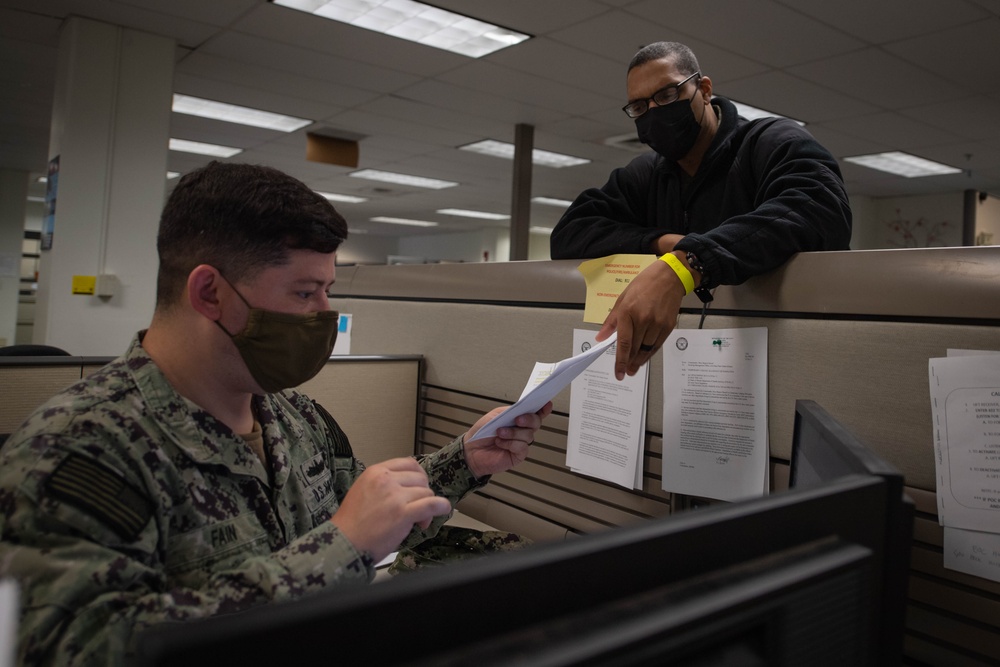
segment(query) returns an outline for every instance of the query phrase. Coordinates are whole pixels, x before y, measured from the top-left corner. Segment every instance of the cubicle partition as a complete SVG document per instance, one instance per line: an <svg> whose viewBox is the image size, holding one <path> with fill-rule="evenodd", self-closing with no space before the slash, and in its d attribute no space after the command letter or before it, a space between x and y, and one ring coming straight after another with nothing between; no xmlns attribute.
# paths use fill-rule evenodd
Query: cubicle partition
<svg viewBox="0 0 1000 667"><path fill-rule="evenodd" d="M937 521L927 359L946 355L948 348L1000 350L1000 247L982 247L811 253L797 256L781 269L741 285L717 288L704 328L768 327L769 371L769 435L772 488L786 488L796 399L814 399L903 473L917 512L910 582L905 653L908 661L930 664L993 664L1000 659L1000 584L943 568L942 530ZM575 261L339 267L332 304L353 317L352 352L360 354L418 354L424 356L418 448L430 452L472 424L487 409L516 401L536 361L556 361L571 355L573 328L597 329L582 321L586 290ZM486 523L540 540L561 539L687 509L700 501L662 491L660 478L663 424L663 359L657 353L650 366L642 490L633 491L574 473L564 466L570 391L561 393L525 464L498 476L460 508ZM697 328L701 303L691 295L684 300L679 327Z"/></svg>
<svg viewBox="0 0 1000 667"><path fill-rule="evenodd" d="M355 453L364 461L374 462L413 454L422 359L419 355L334 356L317 376L303 385L300 389L327 408L349 436ZM59 391L93 372L112 359L110 357L0 357L0 443L16 429L33 410Z"/></svg>

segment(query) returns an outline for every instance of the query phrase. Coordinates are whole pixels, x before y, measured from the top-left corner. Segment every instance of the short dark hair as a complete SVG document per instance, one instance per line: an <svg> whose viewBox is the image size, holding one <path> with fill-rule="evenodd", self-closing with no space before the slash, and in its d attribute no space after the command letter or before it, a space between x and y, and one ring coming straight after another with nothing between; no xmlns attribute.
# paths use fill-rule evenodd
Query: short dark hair
<svg viewBox="0 0 1000 667"><path fill-rule="evenodd" d="M629 64L628 71L654 60L670 59L681 74L691 75L701 71L696 57L689 47L683 44L675 42L662 41L650 44L639 50L633 57Z"/></svg>
<svg viewBox="0 0 1000 667"><path fill-rule="evenodd" d="M169 197L161 216L157 240L159 267L157 282L157 308L170 307L180 299L191 271L200 264L210 264L233 282L253 277L266 267L287 263L289 249L308 249L323 253L333 253L347 237L347 223L330 202L293 177L270 167L215 161L182 177Z"/></svg>

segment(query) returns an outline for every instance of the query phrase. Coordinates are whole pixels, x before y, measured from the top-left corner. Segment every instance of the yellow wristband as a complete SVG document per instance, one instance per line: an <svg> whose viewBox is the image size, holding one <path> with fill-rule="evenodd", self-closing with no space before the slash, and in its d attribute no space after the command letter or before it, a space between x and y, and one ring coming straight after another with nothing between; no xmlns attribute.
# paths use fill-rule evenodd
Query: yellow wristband
<svg viewBox="0 0 1000 667"><path fill-rule="evenodd" d="M675 272L685 288L685 293L690 294L694 289L694 280L692 275L688 269L684 265L673 253L667 253L658 258L663 261Z"/></svg>

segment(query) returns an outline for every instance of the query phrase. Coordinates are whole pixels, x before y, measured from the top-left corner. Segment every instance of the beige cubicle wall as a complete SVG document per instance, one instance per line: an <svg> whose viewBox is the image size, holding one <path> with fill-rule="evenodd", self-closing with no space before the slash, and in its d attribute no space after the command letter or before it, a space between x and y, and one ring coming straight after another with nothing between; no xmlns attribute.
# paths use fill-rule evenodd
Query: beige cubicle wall
<svg viewBox="0 0 1000 667"><path fill-rule="evenodd" d="M942 562L942 528L937 524L928 381L928 358L945 356L949 348L1000 350L1000 247L811 253L799 255L781 269L738 286L719 287L705 323L705 328L767 327L769 354L769 435L773 488L786 487L795 399L814 399L906 475L907 490L917 506L905 651L910 664L996 664L1000 659L1000 584L944 569ZM340 267L332 305L353 317L353 352L363 354L421 354L425 359L420 420L420 447L429 452L465 429L488 407L515 401L536 361L555 361L570 356L573 328L598 328L582 322L585 286L574 261ZM569 392L564 390L525 464L499 476L462 506L463 511L487 523L539 539L559 539L667 514L689 506L693 500L660 489L663 383L662 358L658 353L650 367L643 489L635 492L573 473L564 466ZM685 299L679 327L697 328L701 304L691 295Z"/></svg>
<svg viewBox="0 0 1000 667"><path fill-rule="evenodd" d="M301 386L301 390L328 409L349 437L356 455L367 463L414 454L421 361L420 355L386 355L352 356L333 357L316 377ZM14 430L36 408L57 392L100 368L110 358L72 357L0 357L0 441Z"/></svg>

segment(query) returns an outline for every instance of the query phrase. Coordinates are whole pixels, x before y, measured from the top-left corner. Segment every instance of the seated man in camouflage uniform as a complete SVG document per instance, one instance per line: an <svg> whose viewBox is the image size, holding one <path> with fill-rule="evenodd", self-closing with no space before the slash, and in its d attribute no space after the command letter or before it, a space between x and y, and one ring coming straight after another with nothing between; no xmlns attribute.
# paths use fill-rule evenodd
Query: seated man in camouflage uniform
<svg viewBox="0 0 1000 667"><path fill-rule="evenodd" d="M83 665L121 663L138 631L158 622L200 618L374 578L373 564L403 543L413 544L437 532L460 497L522 460L551 404L536 414L522 415L494 438L470 439L492 412L442 450L421 460L403 457L366 467L353 457L347 438L328 414L304 396L290 389L316 374L329 357L338 325L325 293L335 277L335 251L346 236L346 222L327 201L290 176L259 166L213 163L184 177L171 195L160 222L157 302L150 329L139 333L124 356L59 394L34 413L0 451L0 576L17 579L23 591L18 654L21 664Z"/></svg>

